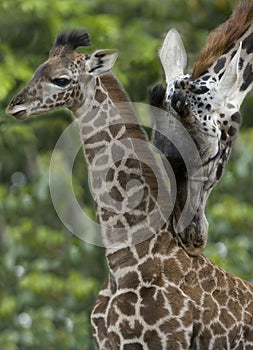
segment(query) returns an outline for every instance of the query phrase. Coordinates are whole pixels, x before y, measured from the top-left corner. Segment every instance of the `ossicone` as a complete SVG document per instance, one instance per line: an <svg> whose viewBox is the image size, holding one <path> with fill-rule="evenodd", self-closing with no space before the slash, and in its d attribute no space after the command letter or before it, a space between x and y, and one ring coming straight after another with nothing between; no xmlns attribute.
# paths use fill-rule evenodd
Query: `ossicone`
<svg viewBox="0 0 253 350"><path fill-rule="evenodd" d="M63 32L58 34L54 45L50 52L50 55L54 54L56 50L63 47L68 50L73 51L79 47L86 46L90 46L90 41L88 33L84 31L71 31L69 32Z"/></svg>

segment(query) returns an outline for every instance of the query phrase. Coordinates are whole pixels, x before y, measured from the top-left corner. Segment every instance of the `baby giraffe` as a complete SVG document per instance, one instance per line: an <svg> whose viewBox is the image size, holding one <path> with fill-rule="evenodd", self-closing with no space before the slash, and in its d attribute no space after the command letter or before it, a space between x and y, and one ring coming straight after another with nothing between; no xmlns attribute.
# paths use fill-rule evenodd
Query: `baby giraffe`
<svg viewBox="0 0 253 350"><path fill-rule="evenodd" d="M88 34L79 32L59 34L48 58L36 71L31 81L10 103L7 113L19 119L59 108L68 108L78 120L83 147L88 166L91 190L96 204L98 217L106 252L109 274L105 287L100 292L92 312L91 319L96 348L100 350L183 350L253 349L253 286L216 266L202 255L190 256L180 244L170 216L173 207L173 203L144 132L138 123L133 109L122 87L111 72L118 54L112 50L99 50L90 55L77 53L77 47L89 45Z"/></svg>

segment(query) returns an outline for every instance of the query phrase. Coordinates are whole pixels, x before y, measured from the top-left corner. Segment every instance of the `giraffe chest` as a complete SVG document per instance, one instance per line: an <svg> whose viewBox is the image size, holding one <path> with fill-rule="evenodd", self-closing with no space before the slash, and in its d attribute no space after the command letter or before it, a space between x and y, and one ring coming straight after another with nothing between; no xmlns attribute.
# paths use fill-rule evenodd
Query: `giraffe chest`
<svg viewBox="0 0 253 350"><path fill-rule="evenodd" d="M123 350L133 349L148 350L168 350L173 349L184 350L211 350L224 349L228 350L251 349L253 332L252 316L253 310L253 294L249 287L240 285L240 281L233 279L220 269L214 269L212 264L207 263L205 259L201 258L195 263L180 250L176 255L160 257L160 262L153 261L153 267L150 260L142 264L133 265L117 283L111 274L106 286L100 293L92 314L93 333L97 344L97 349L110 350L116 349ZM163 278L156 273L157 269L161 269ZM185 264L181 264L185 256Z"/></svg>

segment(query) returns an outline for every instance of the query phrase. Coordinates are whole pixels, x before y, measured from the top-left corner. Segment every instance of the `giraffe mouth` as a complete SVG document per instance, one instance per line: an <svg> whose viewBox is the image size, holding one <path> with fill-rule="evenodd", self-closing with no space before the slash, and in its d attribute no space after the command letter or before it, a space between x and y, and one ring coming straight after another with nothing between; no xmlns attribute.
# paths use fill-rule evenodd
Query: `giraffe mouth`
<svg viewBox="0 0 253 350"><path fill-rule="evenodd" d="M13 107L9 106L6 110L6 113L10 115L19 120L22 120L27 118L28 116L28 108L24 106L20 106L18 105Z"/></svg>

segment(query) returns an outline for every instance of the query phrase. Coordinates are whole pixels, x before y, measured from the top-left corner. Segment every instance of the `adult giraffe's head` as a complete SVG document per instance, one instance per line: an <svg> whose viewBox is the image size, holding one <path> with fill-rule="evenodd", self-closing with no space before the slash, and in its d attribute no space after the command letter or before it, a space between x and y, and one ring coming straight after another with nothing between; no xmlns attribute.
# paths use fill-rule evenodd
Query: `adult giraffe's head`
<svg viewBox="0 0 253 350"><path fill-rule="evenodd" d="M174 30L169 31L165 39L159 54L166 78L166 92L163 99L163 105L170 115L180 119L195 141L200 153L203 165L207 164L216 157L222 156L223 162L228 155L231 144L238 132L241 119L239 111L244 98L252 88L253 84L253 0L238 5L229 19L213 31L210 35L206 45L202 50L191 74L184 74L187 58L182 41L178 33ZM220 167L216 175L218 180L223 172Z"/></svg>
<svg viewBox="0 0 253 350"><path fill-rule="evenodd" d="M167 117L160 118L158 114L155 120L154 137L154 142L171 164L175 173L178 184L178 194L174 213L175 222L179 222L187 198L192 203L195 197L200 198L194 219L188 229L181 232L182 241L188 246L204 246L207 238L207 225L204 213L206 201L212 189L221 177L229 156L232 144L239 130L241 121L240 108L242 101L253 86L253 1L239 4L230 18L212 32L195 65L192 74L185 74L185 70L187 59L185 50L179 34L174 30L169 31L164 41L159 54L166 78L166 90L160 86L153 89L151 96L151 103L168 111ZM181 126L185 129L194 141L199 153L201 161L199 168L194 169L195 176L189 176L189 171L186 167L182 155L178 153L177 144L173 144L166 136L169 132L175 118L181 122ZM178 144L183 143L187 154L187 142L180 139L180 133L178 133ZM194 156L190 154L193 159L194 168ZM187 196L190 186L191 190Z"/></svg>
<svg viewBox="0 0 253 350"><path fill-rule="evenodd" d="M72 31L59 34L50 52L49 57L35 72L34 76L24 89L15 97L12 100L7 108L6 112L18 119L25 119L30 115L37 114L54 109L67 108L74 111L89 99L89 94L93 92L91 89L94 83L94 77L107 72L111 70L117 57L117 52L114 50L99 50L90 55L78 53L76 49L81 46L90 46L89 35L85 32Z"/></svg>

